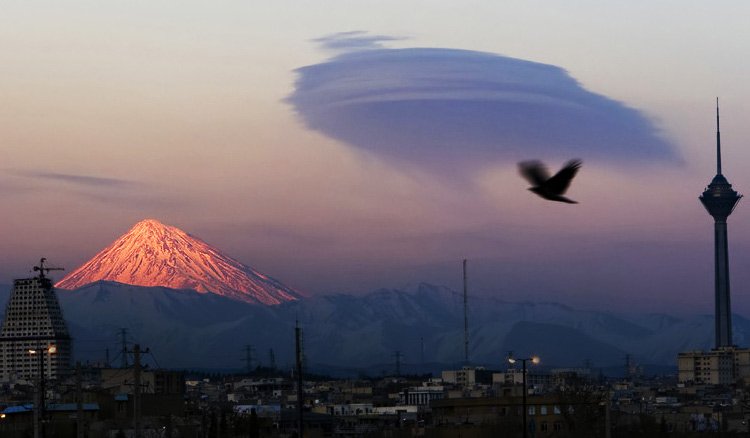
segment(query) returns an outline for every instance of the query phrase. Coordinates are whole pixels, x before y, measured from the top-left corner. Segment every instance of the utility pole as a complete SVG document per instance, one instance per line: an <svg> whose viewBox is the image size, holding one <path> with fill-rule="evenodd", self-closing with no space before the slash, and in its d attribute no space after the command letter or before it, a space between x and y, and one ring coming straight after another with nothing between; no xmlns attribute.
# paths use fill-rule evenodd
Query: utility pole
<svg viewBox="0 0 750 438"><path fill-rule="evenodd" d="M245 351L246 355L245 359L246 365L246 371L249 375L252 371L252 359L254 348L249 344L245 346Z"/></svg>
<svg viewBox="0 0 750 438"><path fill-rule="evenodd" d="M29 350L29 353L33 353L38 354L39 371L36 400L34 404L34 438L45 438L45 433L44 423L45 417L46 391L45 386L45 372L44 355L50 351L49 344L42 348L41 342L37 339L35 350ZM50 280L45 276L45 272L56 271L61 271L65 268L45 267L46 258L41 258L39 265L33 267L33 272L39 272L38 278L43 287L46 285L51 288ZM39 322L37 319L36 324L36 336L41 336L39 329ZM39 308L38 306L35 297L34 302L34 307ZM43 307L46 304L42 303Z"/></svg>
<svg viewBox="0 0 750 438"><path fill-rule="evenodd" d="M468 321L468 300L467 267L467 259L463 259L463 290L464 312L464 360L466 365L470 364L469 363L469 344Z"/></svg>
<svg viewBox="0 0 750 438"><path fill-rule="evenodd" d="M425 355L424 342L424 338L422 337L420 337L420 360L423 367L425 364ZM424 370L421 371L424 372Z"/></svg>
<svg viewBox="0 0 750 438"><path fill-rule="evenodd" d="M36 438L43 438L46 436L44 424L45 419L46 397L44 356L48 351L49 347L37 348L36 353L39 357L39 373L37 401L35 411L37 414L34 433Z"/></svg>
<svg viewBox="0 0 750 438"><path fill-rule="evenodd" d="M626 354L625 359L625 379L629 379L631 376L631 358L630 354Z"/></svg>
<svg viewBox="0 0 750 438"><path fill-rule="evenodd" d="M43 355L40 345L34 350L29 350L39 356L38 362L39 364L39 373L37 382L35 402L34 405L34 438L44 438L45 435L43 425L45 401L44 376L44 366Z"/></svg>
<svg viewBox="0 0 750 438"><path fill-rule="evenodd" d="M271 370L276 370L276 363L275 354L273 348L269 349L269 366Z"/></svg>
<svg viewBox="0 0 750 438"><path fill-rule="evenodd" d="M81 365L80 361L76 361L76 399L77 407L76 422L77 438L84 438L84 429L83 411L83 407L82 380L82 376Z"/></svg>
<svg viewBox="0 0 750 438"><path fill-rule="evenodd" d="M303 388L302 363L301 333L301 329L299 326L299 322L297 320L295 330L296 361L297 383L297 396L298 430L298 438L304 438L303 406L304 391Z"/></svg>
<svg viewBox="0 0 750 438"><path fill-rule="evenodd" d="M134 436L136 438L142 438L141 429L141 373L141 350L139 344L135 344L133 352L134 354L134 408L133 416ZM148 349L143 352L147 353Z"/></svg>
<svg viewBox="0 0 750 438"><path fill-rule="evenodd" d="M395 363L396 377L400 377L401 373L401 359L402 355L401 352L397 350L394 354L395 359Z"/></svg>
<svg viewBox="0 0 750 438"><path fill-rule="evenodd" d="M127 338L127 328L120 328L121 344L121 368L128 368L128 361Z"/></svg>
<svg viewBox="0 0 750 438"><path fill-rule="evenodd" d="M610 393L608 389L606 393L605 404L605 438L611 438L611 429L612 431L611 422L610 399Z"/></svg>

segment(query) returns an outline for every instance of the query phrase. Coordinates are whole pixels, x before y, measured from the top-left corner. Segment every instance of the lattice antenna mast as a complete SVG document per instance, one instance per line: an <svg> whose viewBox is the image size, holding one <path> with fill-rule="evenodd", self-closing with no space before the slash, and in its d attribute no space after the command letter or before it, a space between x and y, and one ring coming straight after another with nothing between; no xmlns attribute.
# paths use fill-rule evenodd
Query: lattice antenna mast
<svg viewBox="0 0 750 438"><path fill-rule="evenodd" d="M717 96L716 101L716 124L717 130L716 134L717 150L717 174L720 175L722 174L721 155L720 131L719 116L719 101Z"/></svg>
<svg viewBox="0 0 750 438"><path fill-rule="evenodd" d="M249 344L245 346L245 356L244 360L246 363L246 371L249 375L252 371L252 369L253 355L255 350L252 345Z"/></svg>
<svg viewBox="0 0 750 438"><path fill-rule="evenodd" d="M273 348L269 349L269 366L271 370L276 370L276 363L275 354Z"/></svg>
<svg viewBox="0 0 750 438"><path fill-rule="evenodd" d="M463 293L464 315L464 361L468 366L469 360L469 343L468 320L468 293L467 270L467 261L465 258L463 261Z"/></svg>
<svg viewBox="0 0 750 438"><path fill-rule="evenodd" d="M420 337L420 362L424 367L425 361L425 352L424 337Z"/></svg>
<svg viewBox="0 0 750 438"><path fill-rule="evenodd" d="M121 354L121 368L128 368L128 358L127 335L127 328L120 328L120 332Z"/></svg>
<svg viewBox="0 0 750 438"><path fill-rule="evenodd" d="M45 276L45 272L54 271L60 271L64 270L64 268L54 267L45 267L44 264L47 260L47 259L43 257L40 260L39 266L35 266L33 267L33 271L37 272L38 270L39 274L39 278L42 279L46 278Z"/></svg>
<svg viewBox="0 0 750 438"><path fill-rule="evenodd" d="M297 410L298 436L303 437L304 435L304 420L303 416L304 398L304 393L303 378L302 374L303 370L303 363L302 359L303 355L302 350L302 330L299 325L299 321L297 319L295 327L295 357L297 377Z"/></svg>

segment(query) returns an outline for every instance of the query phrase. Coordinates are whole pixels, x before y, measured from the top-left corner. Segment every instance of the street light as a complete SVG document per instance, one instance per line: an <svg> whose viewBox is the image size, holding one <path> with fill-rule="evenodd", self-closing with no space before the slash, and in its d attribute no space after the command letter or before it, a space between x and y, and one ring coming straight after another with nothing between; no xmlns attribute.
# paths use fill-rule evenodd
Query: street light
<svg viewBox="0 0 750 438"><path fill-rule="evenodd" d="M508 356L508 363L514 364L518 361L522 361L522 373L523 391L522 395L523 413L523 437L527 438L528 429L527 428L527 395L526 372L526 364L529 360L532 364L536 365L540 363L540 358L537 356L533 356L529 358L513 358L512 356Z"/></svg>
<svg viewBox="0 0 750 438"><path fill-rule="evenodd" d="M39 379L37 389L37 400L34 407L35 420L34 423L34 438L43 438L45 435L43 427L43 422L46 397L44 359L45 354L52 354L56 353L56 345L49 345L43 349L29 349L28 353L32 355L39 353Z"/></svg>

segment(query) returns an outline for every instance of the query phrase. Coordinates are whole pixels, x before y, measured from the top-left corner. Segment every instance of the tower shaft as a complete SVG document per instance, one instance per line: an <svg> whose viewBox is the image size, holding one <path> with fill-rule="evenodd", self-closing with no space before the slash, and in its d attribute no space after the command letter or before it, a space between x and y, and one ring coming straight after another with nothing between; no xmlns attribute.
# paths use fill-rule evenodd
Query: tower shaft
<svg viewBox="0 0 750 438"><path fill-rule="evenodd" d="M727 225L726 220L717 220L715 222L715 344L717 348L733 345L732 338L731 308L730 301L730 288L728 258L728 248Z"/></svg>

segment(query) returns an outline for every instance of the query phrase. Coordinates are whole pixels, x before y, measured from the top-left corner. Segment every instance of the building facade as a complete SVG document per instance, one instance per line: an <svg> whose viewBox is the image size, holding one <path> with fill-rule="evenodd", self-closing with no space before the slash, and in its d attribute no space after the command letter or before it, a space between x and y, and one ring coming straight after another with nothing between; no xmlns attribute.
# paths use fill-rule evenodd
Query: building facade
<svg viewBox="0 0 750 438"><path fill-rule="evenodd" d="M468 387L472 387L478 384L492 384L492 376L493 372L485 369L484 367L475 367L465 366L458 370L446 370L442 371L441 375L443 383Z"/></svg>
<svg viewBox="0 0 750 438"><path fill-rule="evenodd" d="M71 339L58 301L50 279L41 274L38 277L14 280L14 285L5 311L5 315L0 333L0 381L13 381L21 379L31 381L39 378L42 368L44 379L56 379L69 372L71 360Z"/></svg>
<svg viewBox="0 0 750 438"><path fill-rule="evenodd" d="M679 382L684 384L707 385L731 385L750 378L750 349L742 349L731 347L724 347L705 352L701 351L692 351L679 353L678 362Z"/></svg>

